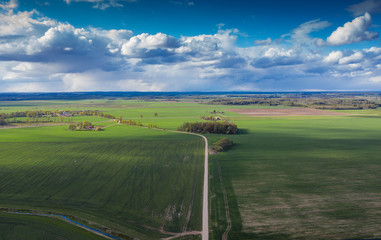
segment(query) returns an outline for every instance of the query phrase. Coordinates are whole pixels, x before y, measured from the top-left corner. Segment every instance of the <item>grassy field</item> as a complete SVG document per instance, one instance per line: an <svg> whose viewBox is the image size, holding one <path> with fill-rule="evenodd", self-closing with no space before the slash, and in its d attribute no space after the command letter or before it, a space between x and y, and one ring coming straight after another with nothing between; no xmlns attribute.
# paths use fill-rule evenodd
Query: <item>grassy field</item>
<svg viewBox="0 0 381 240"><path fill-rule="evenodd" d="M24 239L32 240L69 240L73 239L84 240L92 240L107 239L89 232L78 227L73 226L60 220L52 218L33 216L23 216L12 214L8 214L0 213L0 240L26 240Z"/></svg>
<svg viewBox="0 0 381 240"><path fill-rule="evenodd" d="M210 226L212 239L221 239L224 234L230 239L372 239L381 238L381 181L379 176L381 162L381 110L345 111L355 116L252 117L226 111L233 108L255 108L251 106L216 106L187 102L176 103L117 100L86 100L82 101L48 101L43 103L30 101L0 105L3 111L34 109L97 110L128 119L157 124L162 128L175 129L186 121L201 121L200 116L209 116L211 111L224 112L215 114L223 119L234 121L241 130L241 134L228 137L236 143L228 152L210 155ZM181 232L185 219L183 210L189 206L195 188L192 216L189 225L189 230L200 229L202 164L196 160L202 158L202 141L196 137L154 130L122 126L112 126L101 132L67 132L65 125L56 127L0 130L0 159L8 159L0 162L0 179L5 183L0 185L0 206L9 205L28 208L53 209L124 232L131 236L149 239L163 237L160 232L142 227L146 225L159 230L164 222L164 230ZM223 136L206 134L210 145ZM188 236L176 239L196 239L199 237ZM113 123L99 121L99 125L109 125Z"/></svg>
<svg viewBox="0 0 381 240"><path fill-rule="evenodd" d="M0 206L27 209L48 210L73 216L86 223L97 223L96 225L105 226L131 237L137 237L141 239L151 239L166 236L158 230L177 232L184 230L200 230L201 222L201 202L203 163L203 141L195 136L124 126L114 126L100 132L79 132L67 130L67 126L50 127L15 129L2 129L0 141ZM192 214L187 222L187 214Z"/></svg>

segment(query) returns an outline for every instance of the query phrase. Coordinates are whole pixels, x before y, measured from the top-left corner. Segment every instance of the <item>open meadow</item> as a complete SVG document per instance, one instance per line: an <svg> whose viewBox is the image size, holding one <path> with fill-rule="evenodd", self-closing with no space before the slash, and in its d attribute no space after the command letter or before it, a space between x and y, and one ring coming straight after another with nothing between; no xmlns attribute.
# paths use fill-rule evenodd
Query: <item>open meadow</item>
<svg viewBox="0 0 381 240"><path fill-rule="evenodd" d="M236 123L240 134L226 136L235 142L230 151L209 155L210 239L370 239L381 238L381 181L379 174L381 167L381 110L344 110L337 114L331 111L305 116L293 108L294 116L271 115L271 107L209 105L197 102L178 102L123 100L86 100L81 101L50 101L34 103L30 101L1 104L2 111L34 109L97 110L125 119L139 121L143 124L156 124L162 129L174 130L185 122L203 121L200 117L210 115ZM116 124L108 119L89 117L95 124L109 126L102 132L69 132L66 126L59 126L0 130L0 179L0 207L8 207L60 212L103 228L109 228L126 236L149 239L171 236L166 232L180 232L186 230L201 230L203 150L203 141L196 136ZM216 134L205 134L211 145L224 136ZM259 116L243 113L261 108ZM200 236L185 236L177 239L196 239ZM188 222L187 211L191 206L192 211ZM87 120L85 115L74 119ZM275 110L283 114L287 110ZM268 117L264 112L270 112Z"/></svg>

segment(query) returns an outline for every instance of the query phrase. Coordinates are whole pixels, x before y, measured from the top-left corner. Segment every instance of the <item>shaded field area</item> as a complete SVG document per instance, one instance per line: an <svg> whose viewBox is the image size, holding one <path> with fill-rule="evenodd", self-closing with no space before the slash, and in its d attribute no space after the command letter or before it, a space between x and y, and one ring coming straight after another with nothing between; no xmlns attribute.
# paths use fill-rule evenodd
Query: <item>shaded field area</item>
<svg viewBox="0 0 381 240"><path fill-rule="evenodd" d="M223 199L223 188L226 189L232 223L228 239L381 239L381 180L379 176L381 169L381 122L380 118L364 117L304 118L299 119L295 118L260 118L236 121L239 126L246 129L246 134L229 136L236 144L231 150L211 157L211 201L212 210L211 217L211 225L213 226L212 239L220 239L228 226L225 211L225 203ZM212 143L215 136L208 136ZM223 184L219 183L222 176Z"/></svg>
<svg viewBox="0 0 381 240"><path fill-rule="evenodd" d="M0 239L5 240L26 240L24 239L33 240L69 240L73 239L84 240L92 240L107 239L89 232L82 229L78 227L72 226L65 222L52 218L32 216L23 216L12 214L8 214L0 213Z"/></svg>
<svg viewBox="0 0 381 240"><path fill-rule="evenodd" d="M49 211L74 216L76 220L108 230L115 233L121 233L126 237L135 237L141 239L155 239L169 235L164 232L178 232L196 230L201 230L203 158L203 141L199 137L125 126L113 126L102 132L76 132L68 131L66 126L20 129L1 129L0 166L0 206L22 209L32 209L42 211Z"/></svg>
<svg viewBox="0 0 381 240"><path fill-rule="evenodd" d="M228 111L245 115L252 116L321 116L342 115L350 115L349 113L345 113L336 111L331 111L314 109L310 108L258 108L256 109L229 109L225 110Z"/></svg>

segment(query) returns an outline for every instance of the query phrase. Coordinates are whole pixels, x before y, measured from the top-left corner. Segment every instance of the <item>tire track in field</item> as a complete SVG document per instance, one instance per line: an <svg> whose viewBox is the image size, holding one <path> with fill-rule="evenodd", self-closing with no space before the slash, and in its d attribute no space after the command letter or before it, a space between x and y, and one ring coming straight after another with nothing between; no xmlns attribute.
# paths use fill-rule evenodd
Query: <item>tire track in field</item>
<svg viewBox="0 0 381 240"><path fill-rule="evenodd" d="M228 238L228 234L230 231L232 226L231 221L229 209L229 205L227 197L227 193L225 187L223 183L222 173L220 165L218 161L216 161L218 169L220 184L223 193L224 199L225 212L226 216L227 224L228 224L226 229L222 236L222 240L227 240Z"/></svg>
<svg viewBox="0 0 381 240"><path fill-rule="evenodd" d="M92 167L85 169L85 172L80 174L73 174L79 177L76 177L74 182L83 183L81 184L77 184L77 189L70 194L69 194L65 200L66 201L70 201L70 199L74 196L79 195L76 193L82 190L85 185L86 182L93 182L98 178L100 173L98 171L97 175L92 176L91 174L96 167L97 169L97 164L91 164ZM75 171L82 171L83 165L87 163L87 161L91 160L92 159L88 156L84 156L75 169ZM89 195L86 200L85 200L80 204L82 205L86 205L92 197L96 195L96 189L94 193L88 194ZM113 164L109 164L103 168L102 172L107 172L108 170L113 168ZM85 176L91 179L90 181L80 181L80 179L84 177ZM109 147L99 146L98 145L98 149L100 149L103 147L107 149ZM68 186L72 185L72 181L70 181L65 188ZM109 178L106 183L108 183L113 178ZM122 169L120 169L116 172L118 172ZM62 192L63 188L61 188Z"/></svg>
<svg viewBox="0 0 381 240"><path fill-rule="evenodd" d="M185 222L183 226L182 232L183 231L185 233L188 227L192 212L194 199L195 195L195 192L197 184L197 175L198 161L195 161L194 168L193 181L192 190L191 199L189 204L188 211Z"/></svg>
<svg viewBox="0 0 381 240"><path fill-rule="evenodd" d="M10 231L10 239L13 240L15 239L14 234L15 236L14 226L11 226Z"/></svg>
<svg viewBox="0 0 381 240"><path fill-rule="evenodd" d="M113 177L119 175L119 173L123 171L124 170L126 166L124 164L124 166L120 168L115 172L112 175L112 177L109 177L107 181L106 181L102 184L95 190L94 190L92 194L90 194L86 201L86 203L90 202L90 200L100 193L102 189L108 185L109 183L113 181ZM114 196L115 195L111 194L110 195L104 203L100 208L101 208L105 207ZM103 170L103 172L108 172L108 170L113 168L113 164L109 164L108 167ZM119 186L123 186L125 183L125 181L129 179L127 175L122 182L119 183ZM132 159L138 155L138 153L134 153L130 158ZM97 179L99 176L99 174L93 177L95 178L92 179Z"/></svg>
<svg viewBox="0 0 381 240"><path fill-rule="evenodd" d="M143 164L142 161L137 161L135 165L135 169L131 172L132 174L132 182L130 183L131 189L131 193L127 201L126 201L118 212L118 214L122 214L127 211L125 210L128 209L128 206L131 202L135 193L134 189L136 188L137 176L138 168Z"/></svg>
<svg viewBox="0 0 381 240"><path fill-rule="evenodd" d="M171 203L167 208L165 212L165 216L164 217L160 228L160 232L165 233L164 227L167 222L167 216L171 213L169 213L171 209ZM177 186L174 184L172 187L171 192L171 196L176 196L176 190ZM176 174L174 182L176 182L177 183L180 176L179 174ZM174 154L177 156L174 158L178 159L180 158L178 153L176 150ZM180 169L177 169L175 165L174 167L177 173L178 172L180 171ZM173 199L173 197L170 198Z"/></svg>
<svg viewBox="0 0 381 240"><path fill-rule="evenodd" d="M206 137L200 134L178 131L170 130L166 131L193 135L203 138L203 139L205 143L204 164L204 173L203 194L203 200L202 221L202 229L201 233L202 237L202 240L208 240L209 238L209 200L208 196L209 190L209 180L208 159L208 141Z"/></svg>

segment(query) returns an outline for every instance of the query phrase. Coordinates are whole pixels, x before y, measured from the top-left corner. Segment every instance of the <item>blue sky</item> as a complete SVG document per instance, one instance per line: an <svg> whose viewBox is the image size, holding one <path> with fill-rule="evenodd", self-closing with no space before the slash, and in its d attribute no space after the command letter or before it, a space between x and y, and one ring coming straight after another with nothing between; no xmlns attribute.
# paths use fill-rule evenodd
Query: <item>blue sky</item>
<svg viewBox="0 0 381 240"><path fill-rule="evenodd" d="M305 91L328 90L381 90L381 47L379 37L381 26L381 0L312 1L290 0L257 1L253 0L52 0L0 1L0 92L91 91L111 91L115 90L136 91Z"/></svg>

